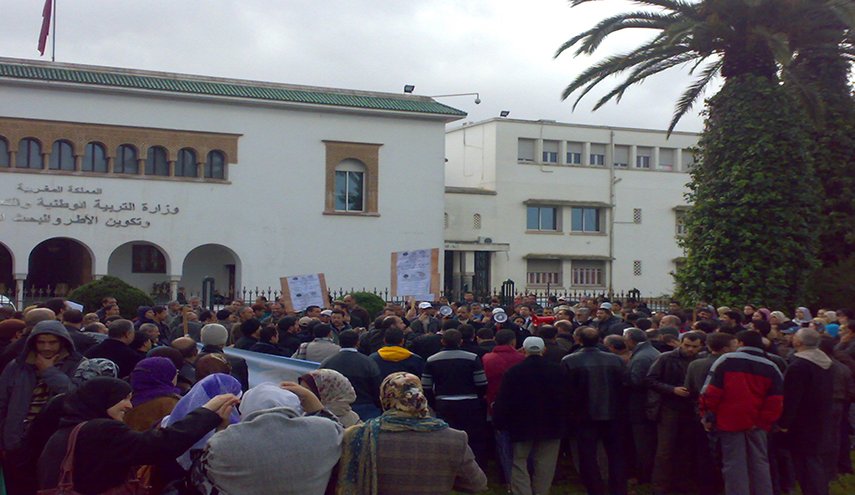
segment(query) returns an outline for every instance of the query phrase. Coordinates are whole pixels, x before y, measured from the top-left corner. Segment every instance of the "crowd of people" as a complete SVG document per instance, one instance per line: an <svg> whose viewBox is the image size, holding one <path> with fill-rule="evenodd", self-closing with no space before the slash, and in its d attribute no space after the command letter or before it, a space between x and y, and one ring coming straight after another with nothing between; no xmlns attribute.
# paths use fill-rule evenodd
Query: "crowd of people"
<svg viewBox="0 0 855 495"><path fill-rule="evenodd" d="M379 315L371 315L350 296L294 314L278 301L233 301L216 312L202 307L198 299L138 309L134 320L122 318L116 299L107 296L97 311L85 314L58 298L18 311L0 307L0 452L7 494L24 495L59 488L92 495L123 487L145 486L150 494L412 494L486 491L488 465L493 462L509 494L549 494L561 455L569 458L588 494L627 494L633 484L651 484L654 494L788 494L798 485L804 495L826 494L835 477L850 472L855 391L855 317L850 309L819 310L815 318L805 306L788 313L748 304L742 308L714 307L703 301L687 309L674 302L664 311L651 311L643 302L590 297L577 301L521 295L504 307L497 298L481 303L469 292L460 300L386 305ZM320 367L292 382L250 384L248 363L227 347L316 362Z"/></svg>

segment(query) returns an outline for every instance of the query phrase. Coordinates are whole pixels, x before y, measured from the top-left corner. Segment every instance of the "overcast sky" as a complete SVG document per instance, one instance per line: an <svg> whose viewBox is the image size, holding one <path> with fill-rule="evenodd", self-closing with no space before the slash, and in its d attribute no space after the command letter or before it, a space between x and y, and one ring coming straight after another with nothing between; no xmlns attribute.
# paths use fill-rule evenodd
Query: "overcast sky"
<svg viewBox="0 0 855 495"><path fill-rule="evenodd" d="M481 105L474 104L473 97L439 98L442 102L468 112L470 122L493 117L508 109L512 118L666 129L677 97L691 80L686 69L673 69L631 89L619 104L611 104L591 113L597 94L589 94L574 112L570 101L560 101L561 91L578 72L600 57L628 50L649 37L650 33L623 35L607 42L595 58L574 58L568 53L555 60L552 56L561 43L606 16L633 8L628 1L604 0L571 9L567 0L428 0L424 1L378 0L57 0L57 61L373 91L401 92L404 84L414 84L418 95L480 92ZM0 56L50 60L50 42L43 58L36 52L43 0L0 0ZM697 131L701 130L700 105L678 125L678 130Z"/></svg>

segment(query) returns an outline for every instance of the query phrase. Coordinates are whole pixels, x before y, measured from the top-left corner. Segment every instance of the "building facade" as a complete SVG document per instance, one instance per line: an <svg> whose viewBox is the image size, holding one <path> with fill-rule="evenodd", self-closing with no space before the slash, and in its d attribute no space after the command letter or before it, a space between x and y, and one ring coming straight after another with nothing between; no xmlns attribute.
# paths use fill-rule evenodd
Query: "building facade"
<svg viewBox="0 0 855 495"><path fill-rule="evenodd" d="M329 287L388 287L391 252L442 246L444 125L466 114L425 97L289 85L0 58L0 294L12 288L66 291L103 275L115 275L144 290L174 295L179 285L198 293L204 277L214 277L216 289L225 296L243 287L278 287L280 276L325 272Z"/></svg>
<svg viewBox="0 0 855 495"><path fill-rule="evenodd" d="M528 121L498 118L454 128L446 133L445 268L445 290L482 292L496 287L508 279L515 281L515 289L592 292L637 290L649 297L673 292L673 274L683 255L676 238L684 233L682 215L687 206L684 197L698 134L675 132L668 138L664 131L578 125L546 121Z"/></svg>

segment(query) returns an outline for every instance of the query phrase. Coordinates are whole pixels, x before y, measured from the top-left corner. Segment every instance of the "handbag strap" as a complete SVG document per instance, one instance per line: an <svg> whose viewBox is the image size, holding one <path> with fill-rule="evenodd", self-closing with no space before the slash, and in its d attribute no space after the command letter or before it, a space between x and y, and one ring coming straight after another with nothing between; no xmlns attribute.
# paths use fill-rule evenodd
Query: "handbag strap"
<svg viewBox="0 0 855 495"><path fill-rule="evenodd" d="M68 438L66 453L61 465L58 485L58 488L70 489L73 488L73 473L74 453L79 432L86 423L87 422L83 422L74 427Z"/></svg>

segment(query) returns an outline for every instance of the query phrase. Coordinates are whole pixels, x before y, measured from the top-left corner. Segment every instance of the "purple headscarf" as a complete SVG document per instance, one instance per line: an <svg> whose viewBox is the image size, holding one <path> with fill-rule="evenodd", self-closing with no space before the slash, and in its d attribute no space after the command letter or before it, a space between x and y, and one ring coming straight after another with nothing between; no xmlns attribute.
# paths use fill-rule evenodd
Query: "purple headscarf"
<svg viewBox="0 0 855 495"><path fill-rule="evenodd" d="M181 398L172 411L170 415L165 417L161 423L161 427L167 427L184 418L192 411L202 406L210 400L218 395L229 393L240 396L242 391L240 383L232 376L220 373L216 373L207 376L195 384L185 396ZM202 449L214 432L212 431L207 434L183 454L177 458L178 463L186 470L191 466L190 450ZM233 410L229 419L231 424L236 424L240 421L240 417L236 409Z"/></svg>
<svg viewBox="0 0 855 495"><path fill-rule="evenodd" d="M157 398L172 395L180 395L180 390L172 383L177 373L177 369L170 359L162 357L152 357L141 360L130 374L130 382L133 392L131 403L135 407Z"/></svg>

